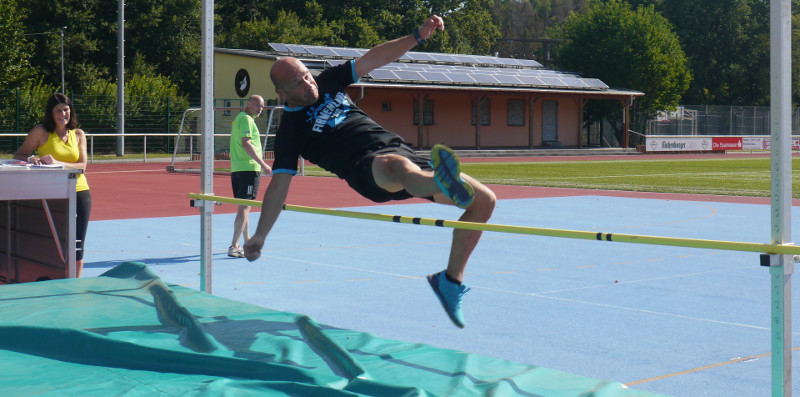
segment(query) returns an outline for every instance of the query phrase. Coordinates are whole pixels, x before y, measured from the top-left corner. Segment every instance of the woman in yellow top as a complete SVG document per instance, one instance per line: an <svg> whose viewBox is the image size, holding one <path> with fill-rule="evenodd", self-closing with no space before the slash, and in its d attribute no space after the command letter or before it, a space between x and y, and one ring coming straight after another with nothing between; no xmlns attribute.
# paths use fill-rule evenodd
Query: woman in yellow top
<svg viewBox="0 0 800 397"><path fill-rule="evenodd" d="M79 169L85 172L87 163L87 145L84 131L78 128L77 116L68 97L60 93L56 93L48 99L43 121L32 129L19 149L15 154L13 158L35 164L59 164L70 168ZM81 276L83 265L83 250L86 231L91 210L91 196L85 175L81 173L77 178L76 236L76 271L77 277ZM39 156L33 154L35 150Z"/></svg>

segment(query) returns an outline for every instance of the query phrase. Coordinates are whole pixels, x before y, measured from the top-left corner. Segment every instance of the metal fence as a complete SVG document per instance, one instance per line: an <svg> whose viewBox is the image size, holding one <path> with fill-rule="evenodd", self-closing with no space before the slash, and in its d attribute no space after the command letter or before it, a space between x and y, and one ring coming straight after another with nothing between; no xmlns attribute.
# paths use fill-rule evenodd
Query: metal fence
<svg viewBox="0 0 800 397"><path fill-rule="evenodd" d="M160 97L126 97L125 109L124 148L125 153L173 153L183 116L188 109L199 106L201 99ZM81 128L91 137L92 154L115 154L121 139L117 132L116 96L71 94L70 96ZM15 152L31 129L42 120L47 96L34 97L18 90L0 90L0 154L9 154ZM238 112L238 108L243 108L247 99L235 99L219 98L214 100L214 108L225 108L229 110L215 112L214 134L229 134L231 122ZM197 125L196 120L188 120L182 133L195 133ZM255 119L259 127L266 127L267 119L263 116Z"/></svg>
<svg viewBox="0 0 800 397"><path fill-rule="evenodd" d="M723 136L770 135L770 106L711 106L703 105L695 106L687 105L678 107L676 111L659 113L656 117L648 121L647 130L647 135L694 135ZM792 134L796 135L800 134L800 108L794 108L792 115Z"/></svg>

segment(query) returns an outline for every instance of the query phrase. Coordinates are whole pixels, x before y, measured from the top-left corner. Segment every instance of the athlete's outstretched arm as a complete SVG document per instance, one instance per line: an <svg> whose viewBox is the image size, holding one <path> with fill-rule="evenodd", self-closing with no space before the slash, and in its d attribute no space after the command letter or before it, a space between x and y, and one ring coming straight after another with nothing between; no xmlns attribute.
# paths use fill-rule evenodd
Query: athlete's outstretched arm
<svg viewBox="0 0 800 397"><path fill-rule="evenodd" d="M394 61L418 44L416 39L413 34L383 43L371 49L366 53L355 61L355 70L357 77L361 77L367 74L373 70ZM441 17L434 15L430 17L419 27L418 32L422 39L428 39L437 30L444 31L444 24Z"/></svg>
<svg viewBox="0 0 800 397"><path fill-rule="evenodd" d="M288 193L289 188L293 175L284 173L279 173L273 175L264 195L262 205L260 216L255 233L252 236L243 246L245 256L249 261L253 261L260 257L262 248L269 232L279 216Z"/></svg>

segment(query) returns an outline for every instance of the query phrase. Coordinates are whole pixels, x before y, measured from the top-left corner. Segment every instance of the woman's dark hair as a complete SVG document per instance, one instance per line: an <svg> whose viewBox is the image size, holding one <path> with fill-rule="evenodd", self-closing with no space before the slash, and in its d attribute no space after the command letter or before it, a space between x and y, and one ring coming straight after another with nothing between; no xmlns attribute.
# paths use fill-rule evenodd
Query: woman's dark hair
<svg viewBox="0 0 800 397"><path fill-rule="evenodd" d="M59 104L66 104L70 109L70 118L67 124L67 129L76 129L78 124L77 115L70 99L65 95L61 93L56 93L49 98L47 103L43 121L42 124L47 132L51 132L55 131L55 122L52 113L53 109Z"/></svg>

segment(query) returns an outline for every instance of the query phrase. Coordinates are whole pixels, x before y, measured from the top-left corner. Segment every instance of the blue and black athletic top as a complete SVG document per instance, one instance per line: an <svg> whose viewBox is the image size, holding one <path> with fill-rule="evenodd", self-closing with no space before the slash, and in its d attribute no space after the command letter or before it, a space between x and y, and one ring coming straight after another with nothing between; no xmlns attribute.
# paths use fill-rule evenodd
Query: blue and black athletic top
<svg viewBox="0 0 800 397"><path fill-rule="evenodd" d="M402 137L381 127L354 104L345 91L346 87L358 81L353 60L325 70L315 77L319 90L319 99L315 104L305 107L285 108L276 136L275 147L275 160L273 164L273 173L285 173L296 174L299 155L342 178L348 168L366 153L389 145L403 142Z"/></svg>

